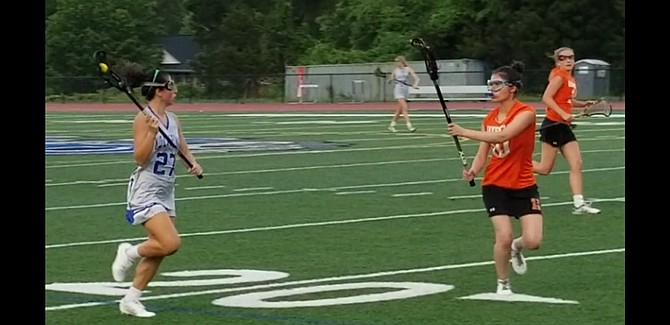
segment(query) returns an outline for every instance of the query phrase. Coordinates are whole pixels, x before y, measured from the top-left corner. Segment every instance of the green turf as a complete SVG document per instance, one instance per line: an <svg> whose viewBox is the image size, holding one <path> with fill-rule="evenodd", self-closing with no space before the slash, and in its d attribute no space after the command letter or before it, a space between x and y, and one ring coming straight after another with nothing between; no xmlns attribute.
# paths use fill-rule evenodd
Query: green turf
<svg viewBox="0 0 670 325"><path fill-rule="evenodd" d="M509 275L516 293L579 302L575 304L467 300L458 298L495 291L495 275L492 263L492 230L483 208L479 186L472 188L460 179L460 162L451 138L445 135L445 118L438 112L412 112L416 133L406 133L401 121L396 135L385 130L390 117L387 112L276 113L271 115L178 112L187 138L236 138L248 141L286 141L327 145L310 150L223 152L195 152L206 173L203 180L195 179L179 166L177 183L178 227L183 237L180 252L165 259L144 304L159 315L150 320L120 316L112 296L46 290L46 324L318 324L322 325L441 324L624 324L625 176L625 120L622 112L607 119L592 119L575 129L583 154L584 192L604 212L596 216L572 216L567 164L559 158L551 176L537 176L545 215L545 238L540 250L526 252L530 268L525 276ZM138 244L145 235L142 228L128 225L124 218L125 183L134 166L131 154L101 154L97 155L46 156L45 283L111 282L110 265L118 243L126 239ZM317 286L366 282L415 282L455 286L449 291L403 299L323 306L283 308L223 307L211 302L234 295ZM47 136L74 136L84 140L130 139L133 113L46 113ZM221 269L287 272L288 277L258 282L194 286L183 281L226 278L222 276L177 277L162 273ZM304 293L264 300L268 302L295 302L384 294L399 290L377 285L357 289ZM454 120L467 127L479 127L481 111L454 111ZM477 142L464 140L463 147L469 161L476 150Z"/></svg>

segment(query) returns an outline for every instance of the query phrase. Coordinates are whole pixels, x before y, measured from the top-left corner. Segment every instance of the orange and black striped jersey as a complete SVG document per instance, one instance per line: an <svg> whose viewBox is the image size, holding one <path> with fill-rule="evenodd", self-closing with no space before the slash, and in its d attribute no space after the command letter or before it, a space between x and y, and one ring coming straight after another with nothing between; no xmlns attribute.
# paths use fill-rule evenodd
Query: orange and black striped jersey
<svg viewBox="0 0 670 325"><path fill-rule="evenodd" d="M491 185L512 189L520 189L536 184L536 179L533 171L532 156L534 151L535 137L535 124L534 122L520 133L511 139L502 143L491 143L491 158L483 176L482 186ZM499 113L499 106L489 112L483 121L483 127L486 132L501 132L521 111L530 111L535 115L535 109L530 105L517 101L506 115L503 121L499 122L495 120Z"/></svg>
<svg viewBox="0 0 670 325"><path fill-rule="evenodd" d="M557 76L561 78L562 82L561 86L556 92L553 97L554 100L560 108L568 114L572 114L573 107L572 102L577 90L577 85L574 77L566 70L557 67L552 69L548 78L549 81ZM546 116L549 120L566 123L557 112L547 106Z"/></svg>

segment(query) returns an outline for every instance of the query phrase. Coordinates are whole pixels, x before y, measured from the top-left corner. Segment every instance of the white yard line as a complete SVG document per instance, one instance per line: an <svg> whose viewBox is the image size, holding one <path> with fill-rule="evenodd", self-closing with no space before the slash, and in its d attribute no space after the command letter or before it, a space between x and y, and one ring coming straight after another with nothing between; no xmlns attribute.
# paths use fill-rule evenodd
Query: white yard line
<svg viewBox="0 0 670 325"><path fill-rule="evenodd" d="M392 197L403 197L420 196L431 195L434 193L432 192L414 192L412 193L401 193L393 194Z"/></svg>
<svg viewBox="0 0 670 325"><path fill-rule="evenodd" d="M325 191L329 192L347 189L372 188L377 187L402 186L424 184L463 181L459 178L445 179L393 183L377 184L370 184L347 186L324 188L308 188L284 190L255 192L246 192L222 194L201 196L183 197L174 199L177 201L185 201L196 200L215 199L233 197L264 195L274 195L300 193L306 192ZM98 208L117 206L125 206L127 202L114 202L112 203L104 203L64 206L46 207L44 211L51 211L77 209ZM625 165L618 167L612 167L589 169L582 170L583 173L619 170L625 169ZM554 171L551 175L567 174L570 171ZM481 178L476 178L476 180L481 180Z"/></svg>
<svg viewBox="0 0 670 325"><path fill-rule="evenodd" d="M468 213L482 213L486 211L482 208L443 211L424 213L408 214L374 217L317 222L289 224L276 226L269 226L248 228L225 230L201 232L187 233L179 234L182 238L187 237L220 235L236 233L242 233L266 231L301 228L327 226L332 225L347 224L389 220L452 215ZM72 247L127 242L141 241L146 240L146 237L138 237L134 238L128 238L68 243L46 245L44 249ZM609 198L593 199L594 202L625 202L625 197L617 197L613 198ZM544 207L570 205L574 203L571 201L547 203L542 206Z"/></svg>
<svg viewBox="0 0 670 325"><path fill-rule="evenodd" d="M150 300L156 300L178 298L234 292L275 288L329 282L344 281L373 278L403 274L421 273L466 268L492 265L494 261L482 261L478 262L445 265L430 267L377 272L373 273L339 276L315 279L301 280L233 288L217 289L159 295L142 298L143 301ZM525 257L527 261L538 260L548 260L562 258L599 255L625 252L625 248L616 248L612 249L554 254L550 255ZM102 306L116 303L120 300L113 300L111 301L105 301L71 304L56 306L45 307L45 311L53 311L87 307Z"/></svg>

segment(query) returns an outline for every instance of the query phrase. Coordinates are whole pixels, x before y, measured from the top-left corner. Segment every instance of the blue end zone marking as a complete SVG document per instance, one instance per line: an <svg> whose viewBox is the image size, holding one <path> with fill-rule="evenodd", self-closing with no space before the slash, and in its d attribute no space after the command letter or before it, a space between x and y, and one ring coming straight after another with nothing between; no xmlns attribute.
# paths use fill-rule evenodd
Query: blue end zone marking
<svg viewBox="0 0 670 325"><path fill-rule="evenodd" d="M187 138L186 140L191 150L197 152L256 152L279 151L332 148L343 146L343 144L324 142L306 142L284 141L257 139L225 138ZM132 140L84 140L73 137L61 137L47 136L45 139L45 155L74 155L97 154L127 154L133 152L133 145Z"/></svg>

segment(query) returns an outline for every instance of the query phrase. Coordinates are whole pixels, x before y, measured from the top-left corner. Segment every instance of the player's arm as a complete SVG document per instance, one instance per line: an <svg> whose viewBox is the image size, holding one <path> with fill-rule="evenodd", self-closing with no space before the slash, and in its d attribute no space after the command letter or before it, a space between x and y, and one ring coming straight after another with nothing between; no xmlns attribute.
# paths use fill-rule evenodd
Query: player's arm
<svg viewBox="0 0 670 325"><path fill-rule="evenodd" d="M484 167L488 159L488 153L490 148L490 144L486 142L480 142L479 147L475 155L472 163L470 169L463 169L463 178L468 181L472 181L476 176ZM482 131L484 130L484 126L482 123Z"/></svg>
<svg viewBox="0 0 670 325"><path fill-rule="evenodd" d="M414 81L412 86L413 88L417 88L419 83L420 79L413 69L410 66L409 71L409 72L412 77Z"/></svg>
<svg viewBox="0 0 670 325"><path fill-rule="evenodd" d="M571 100L573 107L580 108L581 108L592 105L596 102L592 100L589 100L583 101L575 98L572 98Z"/></svg>
<svg viewBox="0 0 670 325"><path fill-rule="evenodd" d="M570 116L570 114L559 107L553 98L564 82L560 76L555 76L550 79L549 83L545 89L542 98L542 102L550 109L554 111L560 115L563 120L567 120Z"/></svg>
<svg viewBox="0 0 670 325"><path fill-rule="evenodd" d="M158 131L157 126L157 122L146 115L140 112L135 117L133 124L133 138L134 146L133 157L138 166L143 166L152 152L155 141L156 134Z"/></svg>
<svg viewBox="0 0 670 325"><path fill-rule="evenodd" d="M177 123L178 128L179 140L179 150L194 166L198 164L195 158L192 154L190 150L186 140L183 134L181 124L179 120L176 116L173 115Z"/></svg>
<svg viewBox="0 0 670 325"><path fill-rule="evenodd" d="M481 130L466 129L459 126L454 127L453 124L450 124L450 135L457 135L476 140L491 143L501 143L509 140L516 136L533 123L535 123L536 118L534 112L530 110L525 110L518 113L516 117L500 132L488 132Z"/></svg>
<svg viewBox="0 0 670 325"><path fill-rule="evenodd" d="M387 83L392 83L395 79L395 73L396 69L394 68L393 68L390 74L390 76L388 80L387 79Z"/></svg>
<svg viewBox="0 0 670 325"><path fill-rule="evenodd" d="M480 142L478 149L473 159L470 169L474 177L483 169L486 164L488 159L488 155L490 148L490 144L487 142ZM482 132L484 132L484 128L482 125Z"/></svg>

